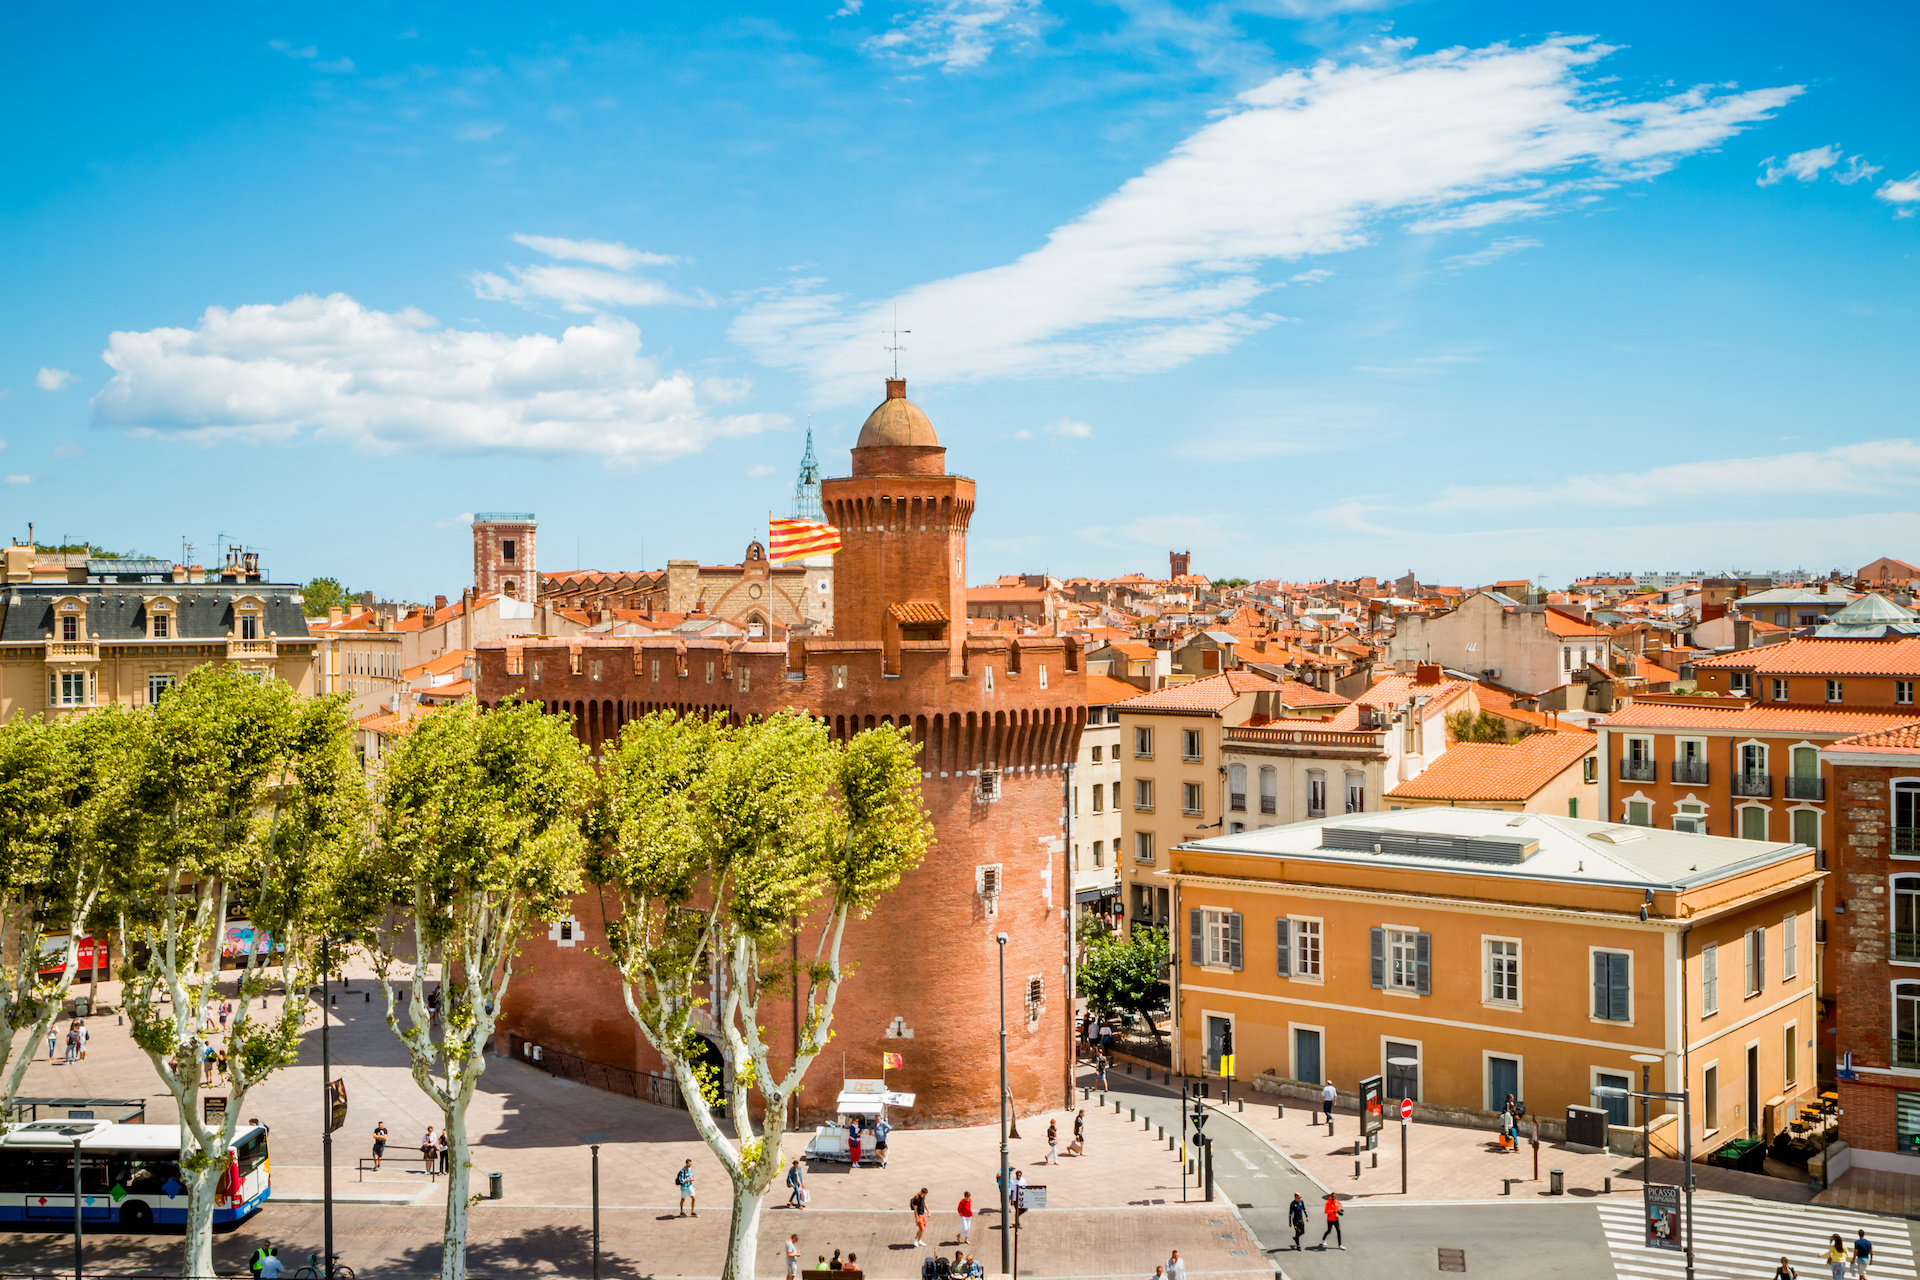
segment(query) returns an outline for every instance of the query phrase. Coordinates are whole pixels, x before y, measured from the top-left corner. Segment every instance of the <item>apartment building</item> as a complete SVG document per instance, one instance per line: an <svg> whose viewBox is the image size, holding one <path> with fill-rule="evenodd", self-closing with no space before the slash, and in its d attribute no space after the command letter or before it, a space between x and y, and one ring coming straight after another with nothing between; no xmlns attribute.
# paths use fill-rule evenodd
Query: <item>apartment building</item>
<svg viewBox="0 0 1920 1280"><path fill-rule="evenodd" d="M310 620L307 626L316 643L315 694L347 694L350 714L356 720L379 712L400 710L405 702L406 683L402 676L403 637L394 627L393 615L369 609L350 614L334 607L324 621Z"/></svg>
<svg viewBox="0 0 1920 1280"><path fill-rule="evenodd" d="M1073 776L1073 842L1072 855L1074 899L1082 909L1104 911L1117 907L1120 896L1119 868L1122 833L1120 798L1122 786L1121 746L1122 732L1117 704L1139 695L1137 687L1105 675L1088 675L1088 712Z"/></svg>
<svg viewBox="0 0 1920 1280"><path fill-rule="evenodd" d="M1559 1116L1571 1104L1604 1106L1618 1125L1630 1120L1625 1099L1595 1100L1592 1089L1637 1084L1636 1054L1659 1055L1652 1087L1693 1091L1695 1149L1704 1153L1740 1135L1770 1136L1815 1089L1816 949L1812 942L1824 877L1807 846L1707 837L1554 816L1456 807L1347 815L1176 843L1155 877L1176 921L1174 1069L1217 1074L1225 1034L1231 1030L1238 1078L1262 1075L1353 1090L1363 1077L1384 1075L1386 1096L1491 1113L1511 1093L1538 1115Z"/></svg>
<svg viewBox="0 0 1920 1280"><path fill-rule="evenodd" d="M1414 778L1387 791L1384 806L1390 810L1430 807L1469 807L1517 812L1557 814L1573 818L1599 818L1597 734L1581 730L1532 733L1512 743L1455 743Z"/></svg>
<svg viewBox="0 0 1920 1280"><path fill-rule="evenodd" d="M1568 684L1591 664L1611 668L1614 656L1608 630L1577 613L1553 606L1521 604L1499 593L1479 592L1449 611L1433 615L1411 614L1402 620L1388 647L1389 661L1438 664L1526 694L1537 694Z"/></svg>

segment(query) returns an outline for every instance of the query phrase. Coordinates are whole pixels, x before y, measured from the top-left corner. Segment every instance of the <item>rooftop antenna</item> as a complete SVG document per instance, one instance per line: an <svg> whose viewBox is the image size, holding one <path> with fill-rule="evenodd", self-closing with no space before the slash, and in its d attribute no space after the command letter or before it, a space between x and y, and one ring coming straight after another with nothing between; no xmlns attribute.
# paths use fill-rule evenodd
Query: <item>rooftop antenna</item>
<svg viewBox="0 0 1920 1280"><path fill-rule="evenodd" d="M911 334L911 330L901 330L898 325L897 303L893 308L892 345L885 347L892 354L893 360L893 377L897 380L899 376L898 354L906 348L898 341L903 333Z"/></svg>

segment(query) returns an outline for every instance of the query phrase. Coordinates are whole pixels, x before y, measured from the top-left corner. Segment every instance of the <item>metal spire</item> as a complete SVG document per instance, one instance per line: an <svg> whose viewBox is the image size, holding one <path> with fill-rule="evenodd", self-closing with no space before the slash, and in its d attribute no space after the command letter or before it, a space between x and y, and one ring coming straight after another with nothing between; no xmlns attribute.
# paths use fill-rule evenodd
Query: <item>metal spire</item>
<svg viewBox="0 0 1920 1280"><path fill-rule="evenodd" d="M819 467L814 450L810 414L809 414L805 449L798 472L790 515L795 518L824 523L824 516L821 502Z"/></svg>

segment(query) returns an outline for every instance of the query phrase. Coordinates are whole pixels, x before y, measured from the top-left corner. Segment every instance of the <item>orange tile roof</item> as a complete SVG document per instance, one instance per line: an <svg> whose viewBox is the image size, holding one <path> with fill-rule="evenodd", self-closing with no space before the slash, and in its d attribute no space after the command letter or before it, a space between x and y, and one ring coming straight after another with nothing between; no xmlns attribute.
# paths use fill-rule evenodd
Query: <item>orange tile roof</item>
<svg viewBox="0 0 1920 1280"><path fill-rule="evenodd" d="M1127 701L1141 695L1142 691L1138 686L1105 674L1087 674L1087 703L1092 706L1105 706Z"/></svg>
<svg viewBox="0 0 1920 1280"><path fill-rule="evenodd" d="M1387 793L1388 798L1524 802L1596 749L1597 735L1586 732L1535 733L1512 743L1458 743L1450 746L1416 778L1400 784Z"/></svg>
<svg viewBox="0 0 1920 1280"><path fill-rule="evenodd" d="M1891 753L1920 755L1920 721L1913 721L1897 726L1840 740L1827 746L1826 751L1842 751L1869 752L1878 754Z"/></svg>
<svg viewBox="0 0 1920 1280"><path fill-rule="evenodd" d="M1387 675L1379 678L1347 707L1333 717L1328 727L1337 730L1359 730L1359 707L1364 705L1382 709L1398 708L1417 696L1428 696L1427 714L1456 700L1475 686L1472 682L1457 680L1444 680L1438 683L1419 683L1416 676Z"/></svg>
<svg viewBox="0 0 1920 1280"><path fill-rule="evenodd" d="M402 672L402 678L412 680L424 674L444 674L461 668L474 659L474 651L470 649L453 649L435 658L408 668Z"/></svg>
<svg viewBox="0 0 1920 1280"><path fill-rule="evenodd" d="M948 622L947 611L938 604L917 601L894 604L889 607L888 613L900 624L907 625Z"/></svg>
<svg viewBox="0 0 1920 1280"><path fill-rule="evenodd" d="M1136 696L1119 705L1124 710L1155 711L1193 711L1216 712L1224 710L1243 694L1276 691L1279 687L1277 683L1245 671L1231 671Z"/></svg>
<svg viewBox="0 0 1920 1280"><path fill-rule="evenodd" d="M381 712L362 717L356 721L356 725L361 729L376 733L391 734L410 732L415 726L416 720L412 717L405 717L389 712Z"/></svg>
<svg viewBox="0 0 1920 1280"><path fill-rule="evenodd" d="M415 697L424 702L457 701L473 694L474 689L472 679L462 679L440 686L416 691Z"/></svg>
<svg viewBox="0 0 1920 1280"><path fill-rule="evenodd" d="M1345 707L1350 700L1337 694L1327 692L1300 681L1286 680L1279 684L1282 705L1289 708L1312 707Z"/></svg>
<svg viewBox="0 0 1920 1280"><path fill-rule="evenodd" d="M1833 639L1805 638L1696 660L1694 668L1748 670L1767 675L1920 675L1920 637L1907 636L1894 639Z"/></svg>
<svg viewBox="0 0 1920 1280"><path fill-rule="evenodd" d="M1562 637L1605 636L1607 629L1582 620L1555 608L1547 607L1543 615L1546 629L1554 635Z"/></svg>
<svg viewBox="0 0 1920 1280"><path fill-rule="evenodd" d="M1912 712L1876 711L1770 704L1749 706L1737 699L1702 698L1688 699L1686 705L1663 702L1637 701L1598 722L1604 728L1693 729L1736 732L1777 732L1846 735L1883 729L1913 720Z"/></svg>

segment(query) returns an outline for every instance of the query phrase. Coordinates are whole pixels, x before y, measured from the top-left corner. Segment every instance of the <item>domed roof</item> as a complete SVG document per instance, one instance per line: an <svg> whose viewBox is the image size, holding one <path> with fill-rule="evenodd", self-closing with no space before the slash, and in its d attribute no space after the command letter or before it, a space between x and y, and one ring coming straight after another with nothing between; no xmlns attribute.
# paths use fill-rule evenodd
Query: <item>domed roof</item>
<svg viewBox="0 0 1920 1280"><path fill-rule="evenodd" d="M940 443L931 422L921 409L905 398L905 379L889 379L887 383L887 398L873 410L863 425L855 447L939 447Z"/></svg>

